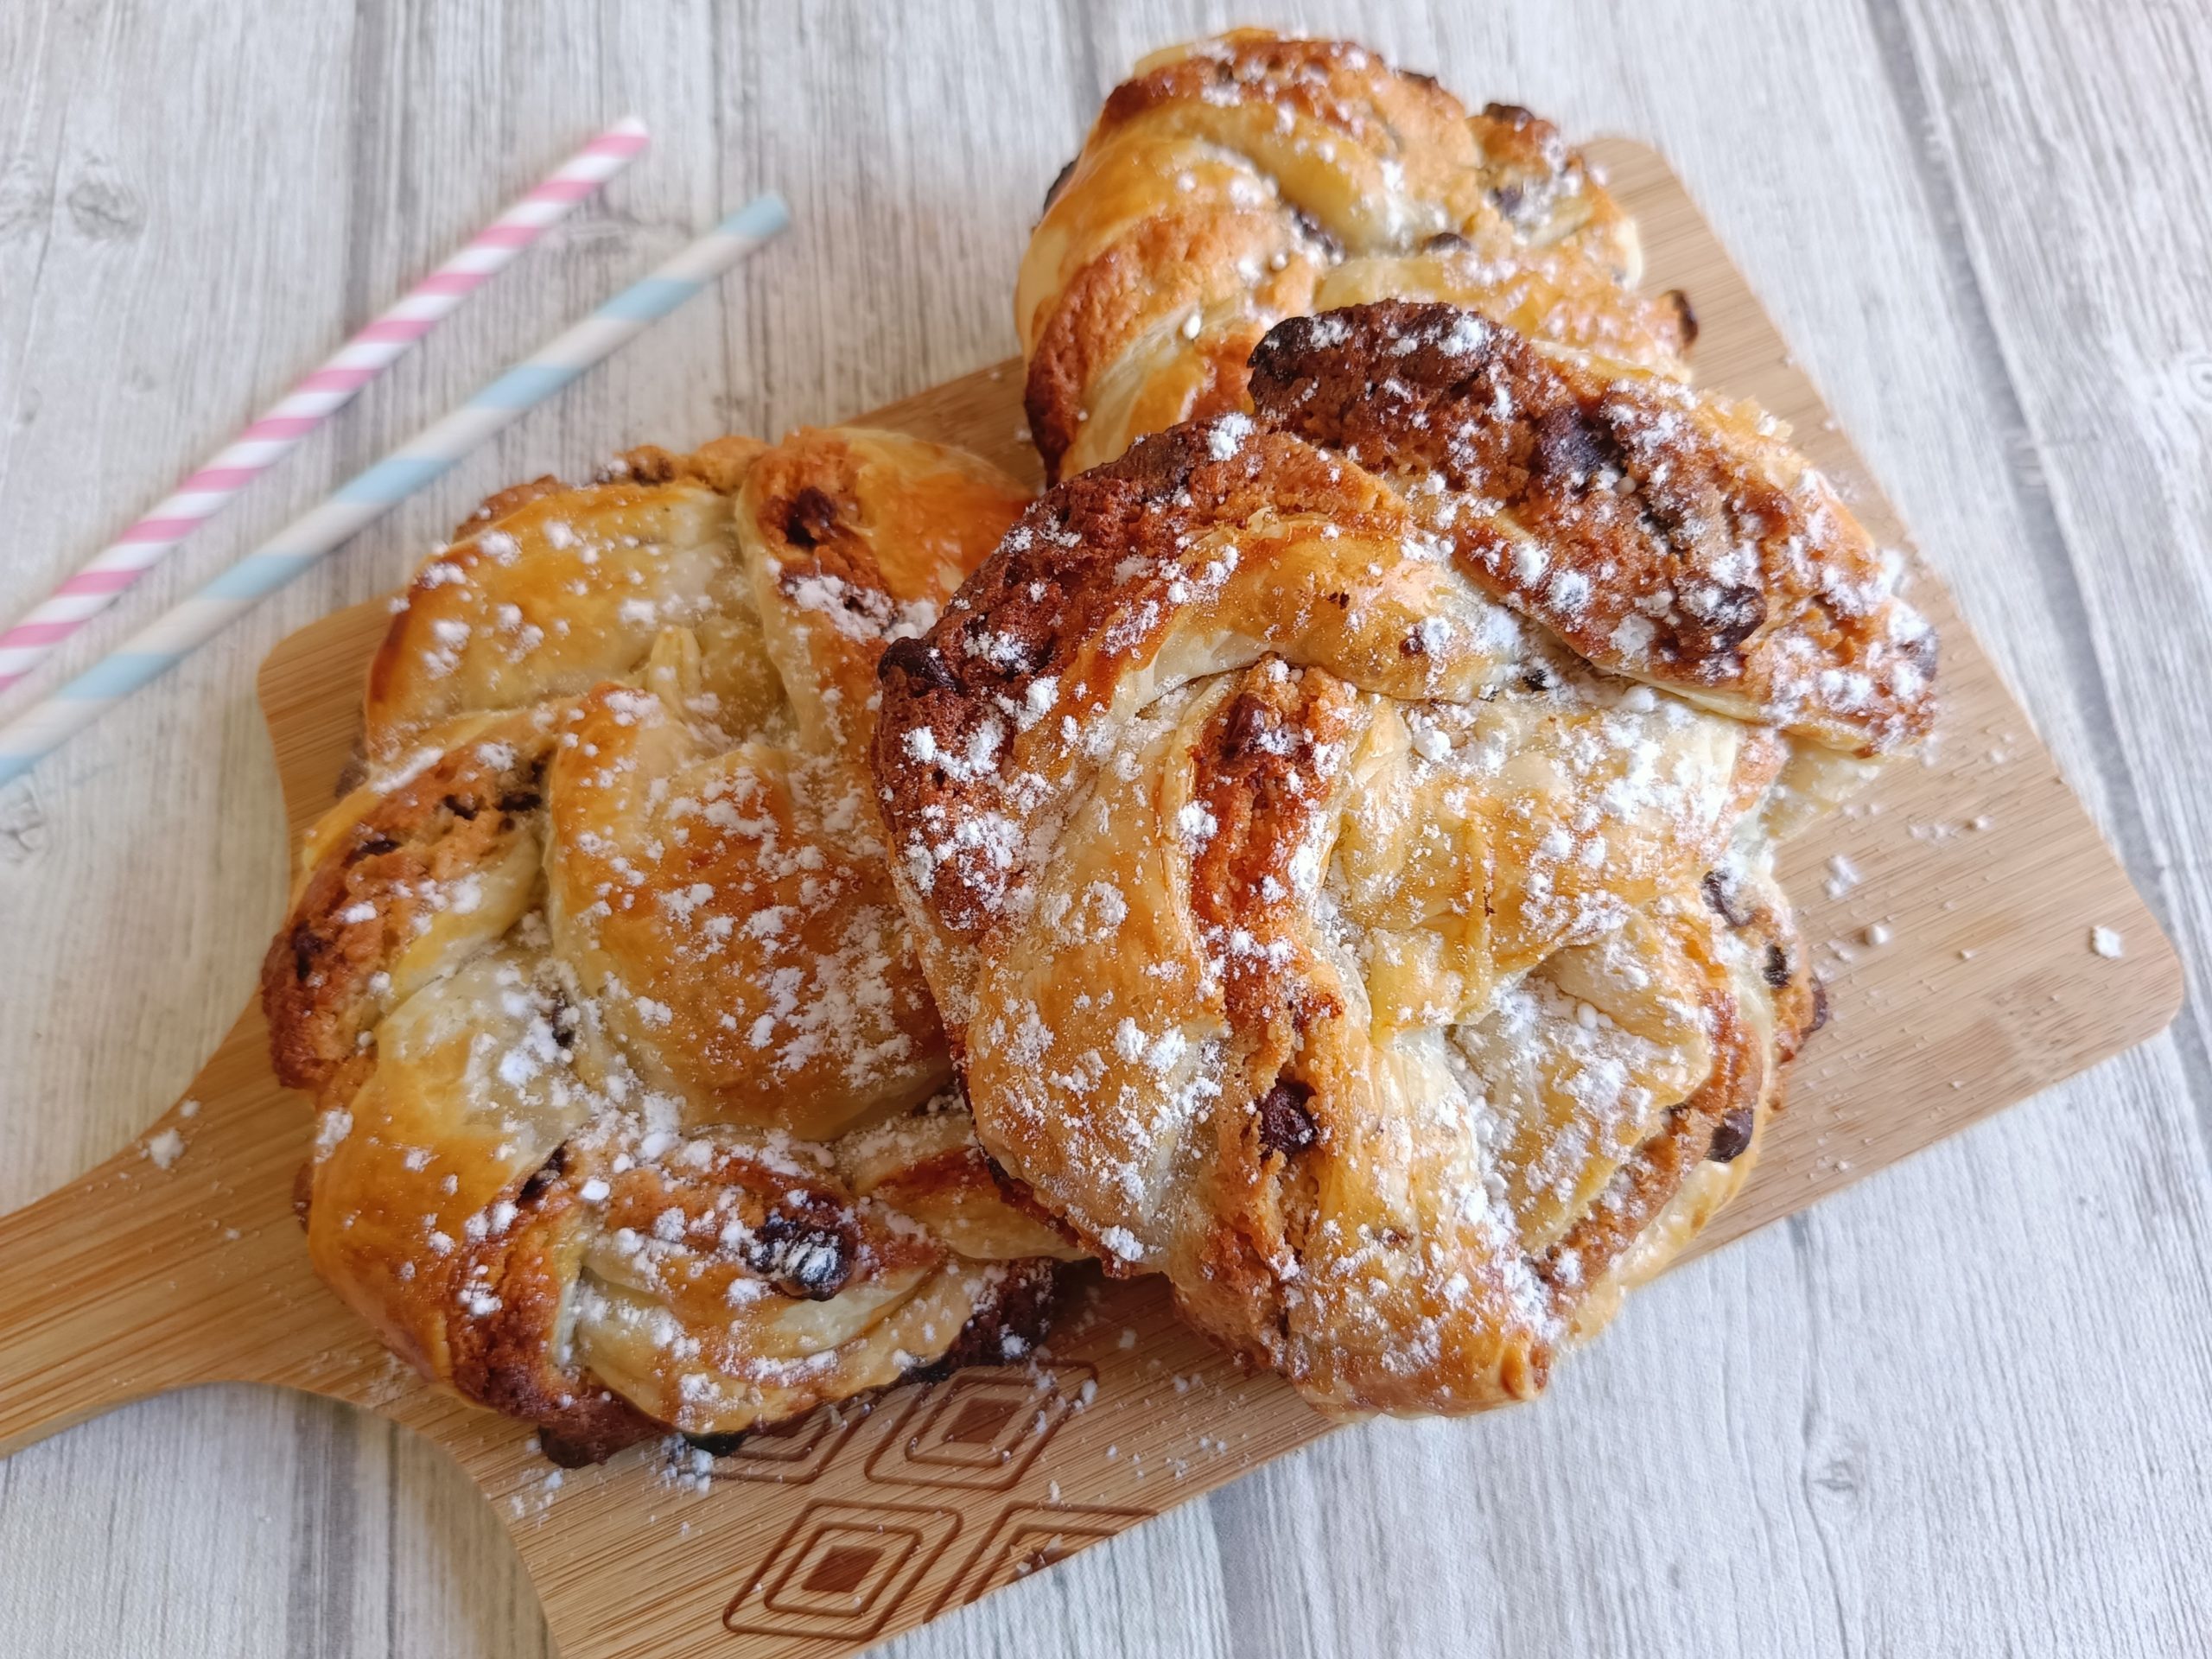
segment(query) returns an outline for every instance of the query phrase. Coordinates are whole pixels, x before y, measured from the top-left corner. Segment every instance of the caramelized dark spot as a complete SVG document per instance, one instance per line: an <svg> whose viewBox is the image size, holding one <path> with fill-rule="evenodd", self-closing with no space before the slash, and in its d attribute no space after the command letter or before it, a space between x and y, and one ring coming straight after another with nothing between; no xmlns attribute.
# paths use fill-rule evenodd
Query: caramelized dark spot
<svg viewBox="0 0 2212 1659"><path fill-rule="evenodd" d="M1410 658L1427 657L1428 648L1419 632L1408 633L1402 639L1400 648L1402 654Z"/></svg>
<svg viewBox="0 0 2212 1659"><path fill-rule="evenodd" d="M691 1446L715 1457L726 1457L735 1453L747 1437L745 1432L718 1433L685 1434L682 1437Z"/></svg>
<svg viewBox="0 0 2212 1659"><path fill-rule="evenodd" d="M1780 944L1770 944L1766 948L1762 966L1762 977L1770 988L1779 990L1789 985L1791 976L1791 965L1788 953Z"/></svg>
<svg viewBox="0 0 2212 1659"><path fill-rule="evenodd" d="M565 1174L568 1166L567 1143L563 1142L543 1164L524 1180L518 1194L518 1203L529 1205L539 1199L551 1185Z"/></svg>
<svg viewBox="0 0 2212 1659"><path fill-rule="evenodd" d="M970 656L978 656L1015 677L1037 673L1049 662L1057 646L1051 632L1040 630L1032 634L1027 629L1002 629L995 632L988 620L978 615L964 624L961 632L964 647Z"/></svg>
<svg viewBox="0 0 2212 1659"><path fill-rule="evenodd" d="M357 843L352 854L352 859L380 855L395 850L399 844L397 841L389 836L379 834L367 836Z"/></svg>
<svg viewBox="0 0 2212 1659"><path fill-rule="evenodd" d="M1525 689L1533 691L1545 691L1554 688L1558 683L1556 677L1548 666L1541 663L1535 663L1524 667L1521 675L1521 681Z"/></svg>
<svg viewBox="0 0 2212 1659"><path fill-rule="evenodd" d="M1259 1138L1263 1151L1287 1154L1309 1147L1316 1139L1317 1127L1307 1105L1313 1092L1311 1087L1287 1077L1281 1077L1258 1100Z"/></svg>
<svg viewBox="0 0 2212 1659"><path fill-rule="evenodd" d="M303 984L312 977L324 944L309 925L303 921L294 926L291 942L296 977Z"/></svg>
<svg viewBox="0 0 2212 1659"><path fill-rule="evenodd" d="M810 486L802 488L794 498L787 512L784 529L786 539L795 546L810 549L830 538L837 527L838 513L836 503L817 488Z"/></svg>
<svg viewBox="0 0 2212 1659"><path fill-rule="evenodd" d="M886 678L895 670L925 686L942 690L958 690L959 683L938 652L920 637L907 637L893 641L885 652L879 664L879 678Z"/></svg>
<svg viewBox="0 0 2212 1659"><path fill-rule="evenodd" d="M518 815L536 810L543 804L543 798L540 792L533 789L516 789L502 793L498 803L499 808L504 814Z"/></svg>
<svg viewBox="0 0 2212 1659"><path fill-rule="evenodd" d="M448 794L442 798L441 804L445 810L466 822L474 820L481 807L476 803L467 801L454 794Z"/></svg>
<svg viewBox="0 0 2212 1659"><path fill-rule="evenodd" d="M1830 1012L1829 1001L1824 983L1815 977L1811 982L1812 1008L1810 1020L1806 1032L1808 1036L1823 1029L1828 1021Z"/></svg>
<svg viewBox="0 0 2212 1659"><path fill-rule="evenodd" d="M785 1294L796 1300L824 1300L837 1295L849 1280L855 1268L855 1243L842 1217L824 1205L813 1205L805 1212L780 1210L772 1212L756 1227L746 1247L747 1265Z"/></svg>
<svg viewBox="0 0 2212 1659"><path fill-rule="evenodd" d="M1703 895L1709 907L1722 916L1732 928L1741 929L1751 921L1754 912L1745 902L1740 887L1725 872L1718 868L1707 872L1700 884Z"/></svg>
<svg viewBox="0 0 2212 1659"><path fill-rule="evenodd" d="M1715 1128L1707 1155L1711 1161L1721 1164L1732 1163L1750 1147L1756 1123L1755 1107L1743 1104L1730 1110Z"/></svg>

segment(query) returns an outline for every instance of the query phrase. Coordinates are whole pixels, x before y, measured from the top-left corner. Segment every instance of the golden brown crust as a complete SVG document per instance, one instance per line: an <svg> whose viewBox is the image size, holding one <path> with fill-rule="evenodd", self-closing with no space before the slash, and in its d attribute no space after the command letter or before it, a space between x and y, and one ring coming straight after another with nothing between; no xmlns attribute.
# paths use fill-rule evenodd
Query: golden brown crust
<svg viewBox="0 0 2212 1659"><path fill-rule="evenodd" d="M887 1145L849 1182L830 1136L906 1111L945 1078L943 1040L891 894L861 758L872 725L874 662L887 639L924 626L1020 507L1017 487L974 459L888 433L804 431L775 449L727 439L686 456L647 447L615 458L601 483L570 489L544 479L494 496L420 572L371 671L367 776L308 836L292 910L264 963L264 998L278 1075L317 1096L317 1149L302 1183L302 1215L317 1270L413 1365L486 1406L535 1421L556 1459L594 1458L652 1433L731 1434L887 1384L951 1352L998 1357L1035 1338L1062 1242L1001 1197L957 1101L930 1111L928 1144Z"/></svg>
<svg viewBox="0 0 2212 1659"><path fill-rule="evenodd" d="M1428 77L1402 73L1352 42L1285 38L1242 29L1154 55L1109 95L1083 149L1055 186L1024 260L1015 313L1029 366L1027 400L1032 430L1052 479L1112 459L1137 435L1243 406L1244 355L1265 329L1286 317L1389 292L1453 300L1542 337L1678 373L1691 332L1674 302L1630 293L1638 264L1633 227L1554 128L1524 111L1495 105L1475 117Z"/></svg>
<svg viewBox="0 0 2212 1659"><path fill-rule="evenodd" d="M1321 251L1300 226L1276 214L1197 211L1165 213L1142 223L1079 271L1063 291L1029 359L1024 405L1033 440L1054 478L1082 435L1087 394L1094 381L1164 316L1185 316L1220 304L1240 287L1239 267L1282 267L1257 295L1254 317L1217 327L1192 343L1185 373L1162 421L1134 415L1125 438L1182 419L1201 418L1243 405L1246 360L1271 321L1308 306L1321 270Z"/></svg>
<svg viewBox="0 0 2212 1659"><path fill-rule="evenodd" d="M1689 694L1829 747L1872 754L1923 738L1934 722L1935 635L1896 595L1894 574L1836 495L1766 421L1697 396L1675 382L1541 349L1513 331L1448 305L1382 302L1283 323L1254 353L1251 385L1259 418L1391 477L1418 480L1462 565L1502 598L1545 624L1588 662Z"/></svg>
<svg viewBox="0 0 2212 1659"><path fill-rule="evenodd" d="M1785 757L1777 734L1592 672L1486 596L1419 501L1359 465L1295 435L1232 416L1154 435L1038 501L927 634L887 652L874 766L899 881L988 1153L1116 1271L1165 1273L1186 1317L1331 1409L1470 1410L1539 1389L1560 1344L1600 1324L1619 1291L1677 1250L1740 1179L1798 1020L1700 891L1706 875L1734 864ZM1488 1116L1496 1127L1469 1138L1433 1126Z"/></svg>

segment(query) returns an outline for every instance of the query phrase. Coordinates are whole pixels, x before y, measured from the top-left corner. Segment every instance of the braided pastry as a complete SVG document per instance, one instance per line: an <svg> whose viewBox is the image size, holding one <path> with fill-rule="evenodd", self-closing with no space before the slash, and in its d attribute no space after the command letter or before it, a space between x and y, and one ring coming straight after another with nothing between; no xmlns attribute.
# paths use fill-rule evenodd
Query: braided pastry
<svg viewBox="0 0 2212 1659"><path fill-rule="evenodd" d="M417 575L370 671L363 741L368 774L308 835L289 917L269 952L263 988L279 1077L316 1096L319 1128L302 1202L316 1268L416 1368L480 1402L537 1422L556 1457L588 1458L664 1428L715 1437L777 1421L940 1361L1015 1353L1039 1332L1061 1237L1003 1200L953 1090L943 1039L891 891L864 767L884 643L921 629L1020 509L1019 487L973 458L889 433L804 430L774 449L730 438L687 457L640 449L587 488L542 480L494 498Z"/></svg>
<svg viewBox="0 0 2212 1659"><path fill-rule="evenodd" d="M925 634L887 652L874 764L899 880L986 1149L1118 1271L1165 1273L1192 1320L1330 1410L1466 1411L1535 1391L1560 1344L1602 1325L1623 1289L1664 1264L1739 1184L1778 1100L1781 1066L1822 1014L1770 863L1792 751L1873 757L1910 741L1929 721L1933 645L1847 512L1753 415L1701 402L1666 377L1607 367L1452 307L1382 302L1281 324L1252 355L1253 411L1179 425L1047 493Z"/></svg>
<svg viewBox="0 0 2212 1659"><path fill-rule="evenodd" d="M1388 297L1423 298L1467 306L1524 333L1665 374L1680 375L1695 324L1681 297L1635 295L1641 262L1633 226L1550 124L1521 109L1494 104L1475 117L1428 78L1398 73L1359 46L1243 29L1150 56L1109 98L1083 149L1056 182L1020 269L1014 313L1027 361L1028 421L1052 479L1113 459L1138 435L1243 406L1246 358L1262 334L1282 318Z"/></svg>

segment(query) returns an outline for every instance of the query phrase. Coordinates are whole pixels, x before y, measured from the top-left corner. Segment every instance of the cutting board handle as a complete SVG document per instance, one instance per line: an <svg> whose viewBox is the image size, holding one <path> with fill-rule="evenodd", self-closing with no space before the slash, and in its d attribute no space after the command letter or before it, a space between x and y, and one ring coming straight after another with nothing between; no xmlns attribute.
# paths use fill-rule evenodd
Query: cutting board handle
<svg viewBox="0 0 2212 1659"><path fill-rule="evenodd" d="M268 1087L259 1014L250 1009L186 1095L133 1144L69 1185L0 1218L0 1455L99 1412L173 1387L241 1379L316 1384L315 1359L346 1327L341 1311L313 1279L289 1200L292 1177L307 1152L308 1114L297 1099Z"/></svg>

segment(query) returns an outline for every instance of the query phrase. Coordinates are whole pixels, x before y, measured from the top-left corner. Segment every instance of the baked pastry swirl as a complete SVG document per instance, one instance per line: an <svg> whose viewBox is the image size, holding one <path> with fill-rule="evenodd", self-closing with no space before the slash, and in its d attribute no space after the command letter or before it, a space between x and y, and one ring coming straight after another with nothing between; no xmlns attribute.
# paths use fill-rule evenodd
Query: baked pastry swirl
<svg viewBox="0 0 2212 1659"><path fill-rule="evenodd" d="M1027 362L1029 424L1052 478L1115 458L1135 435L1243 406L1247 356L1278 320L1390 296L1466 306L1522 332L1665 374L1680 374L1695 322L1681 296L1636 294L1642 264L1634 226L1550 124L1519 107L1493 104L1474 116L1429 78L1397 72L1361 46L1243 29L1153 54L1110 94L1083 148L1056 183L1020 265L1014 312Z"/></svg>
<svg viewBox="0 0 2212 1659"><path fill-rule="evenodd" d="M417 574L370 670L365 717L365 776L308 836L290 913L267 957L263 990L279 1077L316 1096L319 1131L302 1190L309 1248L320 1273L420 1370L484 1404L537 1422L556 1457L592 1457L654 1432L722 1436L787 1418L948 1358L998 1358L1037 1336L1061 1237L1006 1202L974 1141L892 891L864 767L885 642L919 630L1014 517L1023 492L972 457L888 432L802 431L775 448L728 438L688 456L639 449L588 487L542 480L493 498Z"/></svg>
<svg viewBox="0 0 2212 1659"><path fill-rule="evenodd" d="M1117 1271L1165 1273L1192 1320L1329 1410L1468 1411L1535 1391L1560 1344L1603 1324L1622 1290L1675 1254L1740 1182L1779 1098L1781 1066L1821 1017L1821 998L1770 869L1782 781L1796 750L1873 757L1909 743L1930 716L1931 642L1860 530L1771 426L1656 377L1542 346L1467 309L1381 302L1279 325L1252 356L1253 411L1179 425L1047 492L927 632L887 652L874 765L898 878L986 1149Z"/></svg>

